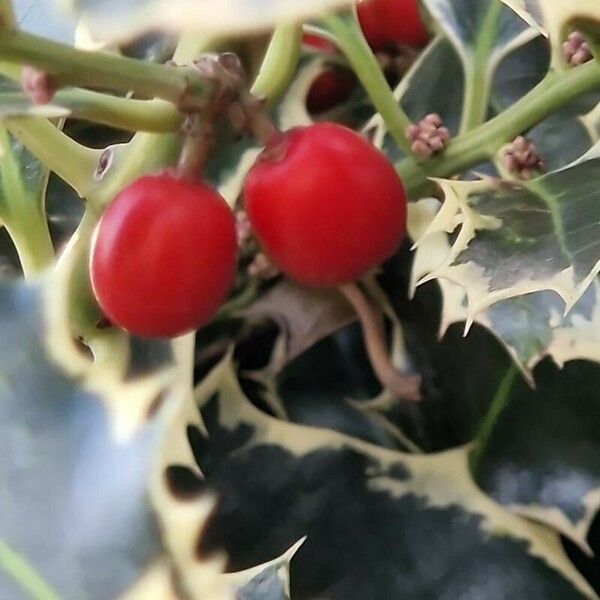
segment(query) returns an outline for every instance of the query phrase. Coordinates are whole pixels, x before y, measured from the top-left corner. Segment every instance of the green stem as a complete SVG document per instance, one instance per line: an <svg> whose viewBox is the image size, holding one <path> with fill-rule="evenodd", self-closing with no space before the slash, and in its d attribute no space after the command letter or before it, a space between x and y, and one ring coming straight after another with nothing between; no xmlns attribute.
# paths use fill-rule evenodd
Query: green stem
<svg viewBox="0 0 600 600"><path fill-rule="evenodd" d="M302 26L295 24L286 24L278 25L272 36L259 71L250 91L259 98L267 99L269 103L273 103L287 88L295 73L300 53L300 46L302 34Z"/></svg>
<svg viewBox="0 0 600 600"><path fill-rule="evenodd" d="M0 128L0 148L2 156L0 160L0 171L2 178L2 196L0 200L0 215L17 251L26 280L31 278L44 270L54 262L54 251L43 206L43 195L45 191L45 184L38 195L27 189L23 182L20 164L14 154L6 128Z"/></svg>
<svg viewBox="0 0 600 600"><path fill-rule="evenodd" d="M398 146L411 155L411 144L406 135L406 129L412 123L394 96L376 59L363 36L354 13L349 13L342 15L332 15L322 18L321 25L334 36L337 44L346 57L353 70L368 94L376 109L382 117L390 134Z"/></svg>
<svg viewBox="0 0 600 600"><path fill-rule="evenodd" d="M95 184L94 176L102 151L88 148L78 143L65 134L48 121L43 119L29 118L23 118L9 122L5 125L12 135L27 147L30 152L46 167L54 172L76 190L80 197L85 197Z"/></svg>
<svg viewBox="0 0 600 600"><path fill-rule="evenodd" d="M419 163L412 157L408 157L397 163L396 168L410 197L425 191L428 186L428 177L449 177L492 158L501 146L529 129L540 121L583 93L600 87L600 65L595 60L575 68L560 72L552 71L533 89L507 110L480 126L452 140L445 151L438 156L424 163Z"/></svg>
<svg viewBox="0 0 600 600"><path fill-rule="evenodd" d="M45 215L35 206L31 205L21 209L17 219L6 219L5 225L18 253L25 279L31 279L48 268L54 263L55 257L52 243ZM22 199L24 203L28 199Z"/></svg>
<svg viewBox="0 0 600 600"><path fill-rule="evenodd" d="M71 326L75 335L79 335L85 338L96 333L96 324L102 315L92 291L89 272L90 241L99 218L98 214L94 211L88 205L75 233L60 256L58 261L57 270L67 268L70 272L68 283L66 313L69 317Z"/></svg>
<svg viewBox="0 0 600 600"><path fill-rule="evenodd" d="M178 107L188 110L195 109L202 109L213 90L214 84L202 79L194 68L177 68L99 52L84 51L21 31L16 30L0 36L0 60L29 65L45 71L54 77L60 87L72 86L98 88L126 93L132 91L149 98L157 97L172 102Z"/></svg>
<svg viewBox="0 0 600 600"><path fill-rule="evenodd" d="M160 100L139 100L123 98L77 88L69 88L58 92L53 99L52 104L56 106L63 106L70 111L69 118L74 119L81 119L128 131L146 131L158 133L166 133L176 130L182 123L181 113L170 103ZM9 105L22 103L24 98L23 92L6 92L0 94L0 103Z"/></svg>
<svg viewBox="0 0 600 600"><path fill-rule="evenodd" d="M76 118L103 124L128 131L144 131L158 133L167 133L177 130L181 125L182 119L181 114L171 103L160 100L138 100L112 96L82 89L67 89L56 94L53 103L59 105L64 102L68 108L72 106L70 118Z"/></svg>
<svg viewBox="0 0 600 600"><path fill-rule="evenodd" d="M483 450L485 449L495 427L498 418L507 405L511 397L510 394L518 372L516 365L513 362L503 376L491 405L483 420L476 438L476 445L470 456L470 461L471 469L475 470L479 464Z"/></svg>
<svg viewBox="0 0 600 600"><path fill-rule="evenodd" d="M465 94L463 106L463 111L460 128L460 132L468 131L478 126L486 120L490 94L490 83L488 75L489 69L489 56L493 47L503 7L502 3L495 0L491 0L478 31L475 42L472 62L466 62L465 81Z"/></svg>
<svg viewBox="0 0 600 600"><path fill-rule="evenodd" d="M25 558L13 550L4 541L0 540L0 569L4 570L33 600L60 600L59 596L50 586L35 570L28 562Z"/></svg>
<svg viewBox="0 0 600 600"><path fill-rule="evenodd" d="M204 53L214 50L219 38L214 36L200 35L194 31L189 32L183 32L180 37L173 55L173 61L178 65L190 63Z"/></svg>

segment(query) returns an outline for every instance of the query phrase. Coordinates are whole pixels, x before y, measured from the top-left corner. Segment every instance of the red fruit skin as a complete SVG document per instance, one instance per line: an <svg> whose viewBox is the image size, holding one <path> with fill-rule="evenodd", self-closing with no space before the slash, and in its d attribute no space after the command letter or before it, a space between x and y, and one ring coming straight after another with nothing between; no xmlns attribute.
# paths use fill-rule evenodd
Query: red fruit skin
<svg viewBox="0 0 600 600"><path fill-rule="evenodd" d="M256 236L275 264L289 277L308 286L327 287L354 280L389 257L398 247L405 235L406 221L406 199L403 187L394 169L383 154L355 132L337 124L324 122L306 127L291 129L267 146L247 176L244 187L246 210Z"/></svg>
<svg viewBox="0 0 600 600"><path fill-rule="evenodd" d="M363 32L369 44L374 51L385 51L388 47L403 44L418 47L423 47L428 43L429 35L425 27L418 7L417 0L362 0L357 7L358 18Z"/></svg>
<svg viewBox="0 0 600 600"><path fill-rule="evenodd" d="M350 97L356 85L356 79L351 70L343 68L332 68L326 70L317 77L312 84L307 95L306 104L309 113L318 113L326 111L343 102ZM325 39L313 34L304 33L302 38L303 44L324 54L334 54L338 51L334 44Z"/></svg>
<svg viewBox="0 0 600 600"><path fill-rule="evenodd" d="M350 70L342 68L332 68L323 72L315 79L310 88L307 96L306 103L307 108L310 113L318 113L323 112L332 108L348 99L351 95L356 85L356 80L353 74Z"/></svg>
<svg viewBox="0 0 600 600"><path fill-rule="evenodd" d="M177 180L167 174L141 177L120 192L104 213L97 227L92 244L90 266L92 287L100 306L110 321L136 335L146 337L173 337L200 327L216 312L231 287L235 272L237 245L234 216L222 197L213 189L203 184Z"/></svg>
<svg viewBox="0 0 600 600"><path fill-rule="evenodd" d="M302 43L306 46L324 53L333 54L337 52L337 48L333 43L328 40L317 35L308 33L304 33L302 36Z"/></svg>

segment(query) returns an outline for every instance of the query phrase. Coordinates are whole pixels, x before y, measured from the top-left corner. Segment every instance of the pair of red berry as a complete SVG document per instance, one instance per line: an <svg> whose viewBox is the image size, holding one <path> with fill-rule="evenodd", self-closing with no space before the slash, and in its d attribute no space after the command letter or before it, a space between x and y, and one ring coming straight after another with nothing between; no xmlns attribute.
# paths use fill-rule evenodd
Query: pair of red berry
<svg viewBox="0 0 600 600"><path fill-rule="evenodd" d="M354 280L392 254L405 236L406 204L404 189L396 173L383 154L355 132L334 123L322 123L302 128L292 129L273 138L261 154L245 180L244 195L246 210L257 238L276 265L289 277L309 286L331 286ZM223 198L208 185L177 179L171 173L140 177L122 191L105 211L95 232L91 254L91 281L96 298L110 321L137 335L152 337L172 337L197 328L207 322L224 300L233 282L236 264L236 231L233 214Z"/></svg>
<svg viewBox="0 0 600 600"><path fill-rule="evenodd" d="M404 45L419 48L425 46L428 40L428 33L423 23L416 0L362 0L357 7L357 14L362 31L371 48L376 52L394 51L398 46ZM327 69L316 78L309 90L306 102L309 112L314 113L322 112L334 107L350 97L356 85L356 80L352 71L343 67ZM316 35L305 34L302 41L305 45L325 54L332 54L336 52L335 46L330 42Z"/></svg>

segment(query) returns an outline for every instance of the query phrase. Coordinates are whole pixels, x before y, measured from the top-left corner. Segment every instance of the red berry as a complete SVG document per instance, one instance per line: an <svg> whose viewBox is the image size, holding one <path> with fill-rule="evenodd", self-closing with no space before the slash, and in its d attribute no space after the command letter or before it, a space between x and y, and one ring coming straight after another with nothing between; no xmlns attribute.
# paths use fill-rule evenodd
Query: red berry
<svg viewBox="0 0 600 600"><path fill-rule="evenodd" d="M429 36L420 14L417 0L362 0L357 7L359 21L363 32L372 49L376 51L383 51L391 47L401 44L418 47L426 46Z"/></svg>
<svg viewBox="0 0 600 600"><path fill-rule="evenodd" d="M330 109L348 99L356 86L356 78L351 70L343 67L338 67L324 70L313 82L307 95L306 104L309 113L319 113ZM335 54L337 50L334 44L314 34L305 33L302 38L303 44L324 54Z"/></svg>
<svg viewBox="0 0 600 600"><path fill-rule="evenodd" d="M234 278L237 246L233 214L221 196L207 185L177 180L167 173L140 178L121 191L107 209L98 224L92 246L90 264L93 290L102 310L113 323L137 335L151 337L172 337L200 327L213 315L227 295Z"/></svg>
<svg viewBox="0 0 600 600"><path fill-rule="evenodd" d="M349 69L341 68L331 68L323 72L315 79L310 88L307 96L306 103L307 108L310 113L319 113L330 109L346 100L351 96L356 84L356 80L353 74Z"/></svg>
<svg viewBox="0 0 600 600"><path fill-rule="evenodd" d="M406 199L403 187L394 169L382 153L353 131L334 123L321 123L292 129L269 142L248 174L244 186L246 209L255 234L275 264L288 276L302 283L313 286L330 286L354 280L387 258L397 249L405 234L406 218Z"/></svg>
<svg viewBox="0 0 600 600"><path fill-rule="evenodd" d="M308 46L314 50L317 50L325 53L332 54L337 52L337 48L333 43L326 39L317 35L308 33L304 33L302 37L302 43L306 46Z"/></svg>

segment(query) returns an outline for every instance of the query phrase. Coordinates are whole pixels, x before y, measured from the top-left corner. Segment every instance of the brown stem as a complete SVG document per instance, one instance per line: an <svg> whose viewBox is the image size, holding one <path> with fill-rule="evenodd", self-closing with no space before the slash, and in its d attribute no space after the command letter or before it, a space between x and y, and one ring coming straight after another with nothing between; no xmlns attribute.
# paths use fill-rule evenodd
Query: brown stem
<svg viewBox="0 0 600 600"><path fill-rule="evenodd" d="M249 129L254 136L261 144L265 146L281 135L281 132L268 115L266 109L264 102L250 94L245 94L241 97L239 105Z"/></svg>
<svg viewBox="0 0 600 600"><path fill-rule="evenodd" d="M369 302L364 294L355 283L347 283L339 286L340 291L354 308L362 327L366 350L374 372L381 384L388 390L405 400L420 401L420 377L415 375L411 376L404 375L397 370L391 361L385 340L385 335L381 316Z"/></svg>
<svg viewBox="0 0 600 600"><path fill-rule="evenodd" d="M215 82L216 90L211 99L202 112L195 112L188 115L184 123L184 133L186 137L176 171L177 177L193 181L197 179L203 167L214 138L214 123L231 105L238 95L243 84L243 69L238 57L232 53L225 53L219 54L209 53L201 56L194 63L196 70L207 80Z"/></svg>
<svg viewBox="0 0 600 600"><path fill-rule="evenodd" d="M189 115L184 126L186 129L186 137L175 172L178 178L192 181L196 181L202 171L207 156L213 141L214 132L212 124L212 119L196 115Z"/></svg>

